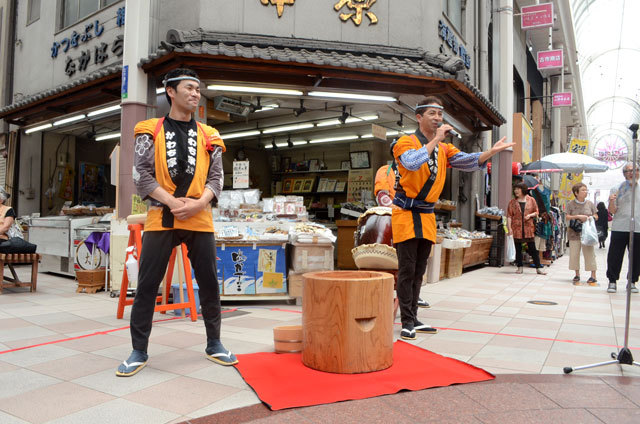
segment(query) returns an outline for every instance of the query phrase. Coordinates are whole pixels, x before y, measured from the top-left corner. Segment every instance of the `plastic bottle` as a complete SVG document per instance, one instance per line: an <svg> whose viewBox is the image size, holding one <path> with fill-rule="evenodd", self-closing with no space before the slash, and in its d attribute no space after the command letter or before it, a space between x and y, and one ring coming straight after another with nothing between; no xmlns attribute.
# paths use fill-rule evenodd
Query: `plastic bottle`
<svg viewBox="0 0 640 424"><path fill-rule="evenodd" d="M128 258L125 263L129 285L130 284L136 283L138 279L138 274L139 268L138 261L133 254L134 246L130 246L126 249Z"/></svg>

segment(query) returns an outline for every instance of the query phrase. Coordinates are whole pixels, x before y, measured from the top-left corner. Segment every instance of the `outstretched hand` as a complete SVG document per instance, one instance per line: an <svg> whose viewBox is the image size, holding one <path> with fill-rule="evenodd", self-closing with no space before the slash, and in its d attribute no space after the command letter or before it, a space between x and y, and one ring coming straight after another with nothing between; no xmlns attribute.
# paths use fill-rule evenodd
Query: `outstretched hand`
<svg viewBox="0 0 640 424"><path fill-rule="evenodd" d="M493 145L491 150L495 153L497 153L509 148L515 146L515 142L507 142L506 140L506 136L504 136L497 142Z"/></svg>

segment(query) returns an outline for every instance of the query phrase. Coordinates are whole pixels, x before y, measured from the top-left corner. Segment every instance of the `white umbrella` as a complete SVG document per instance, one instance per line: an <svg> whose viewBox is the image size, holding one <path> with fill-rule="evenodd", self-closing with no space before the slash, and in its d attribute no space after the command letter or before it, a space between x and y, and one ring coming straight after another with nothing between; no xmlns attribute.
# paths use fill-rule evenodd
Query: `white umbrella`
<svg viewBox="0 0 640 424"><path fill-rule="evenodd" d="M566 152L564 153L558 153L545 156L539 160L551 162L566 172L580 173L578 172L606 172L609 168L606 163L587 155Z"/></svg>

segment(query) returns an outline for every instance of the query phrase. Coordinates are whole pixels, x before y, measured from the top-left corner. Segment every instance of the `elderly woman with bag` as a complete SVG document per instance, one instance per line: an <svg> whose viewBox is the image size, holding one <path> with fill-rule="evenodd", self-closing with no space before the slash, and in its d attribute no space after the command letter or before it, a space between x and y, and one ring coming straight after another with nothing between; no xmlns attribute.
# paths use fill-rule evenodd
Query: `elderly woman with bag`
<svg viewBox="0 0 640 424"><path fill-rule="evenodd" d="M523 270L522 243L527 243L528 252L533 259L536 269L537 274L546 275L541 266L539 255L534 243L535 229L535 224L534 220L538 215L538 208L534 198L526 194L528 190L527 184L520 182L514 185L513 190L514 198L510 202L507 209L507 227L509 234L513 235L515 244L517 273L522 274Z"/></svg>
<svg viewBox="0 0 640 424"><path fill-rule="evenodd" d="M575 274L573 281L574 285L580 285L580 251L583 255L585 264L585 270L591 272L591 275L587 282L590 286L597 286L596 273L597 267L594 246L589 246L582 244L580 230L583 224L591 217L596 218L598 217L596 208L592 202L586 199L588 192L587 186L582 183L577 183L571 188L575 198L568 203L566 213L566 218L569 222L569 227L567 231L567 235L569 242L570 254L569 269L574 270Z"/></svg>

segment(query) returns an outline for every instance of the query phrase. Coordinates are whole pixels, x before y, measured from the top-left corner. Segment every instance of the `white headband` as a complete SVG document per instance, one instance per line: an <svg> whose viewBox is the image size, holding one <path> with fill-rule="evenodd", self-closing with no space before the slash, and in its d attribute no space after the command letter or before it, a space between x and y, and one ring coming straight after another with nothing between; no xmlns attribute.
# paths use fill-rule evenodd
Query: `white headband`
<svg viewBox="0 0 640 424"><path fill-rule="evenodd" d="M169 82L185 80L192 80L200 84L201 82L198 78L190 76L178 76L180 77L175 77L163 80L163 85L166 87Z"/></svg>
<svg viewBox="0 0 640 424"><path fill-rule="evenodd" d="M427 104L425 105L416 105L415 110L417 110L421 108L434 108L443 110L444 109L443 106L442 106L435 104Z"/></svg>

